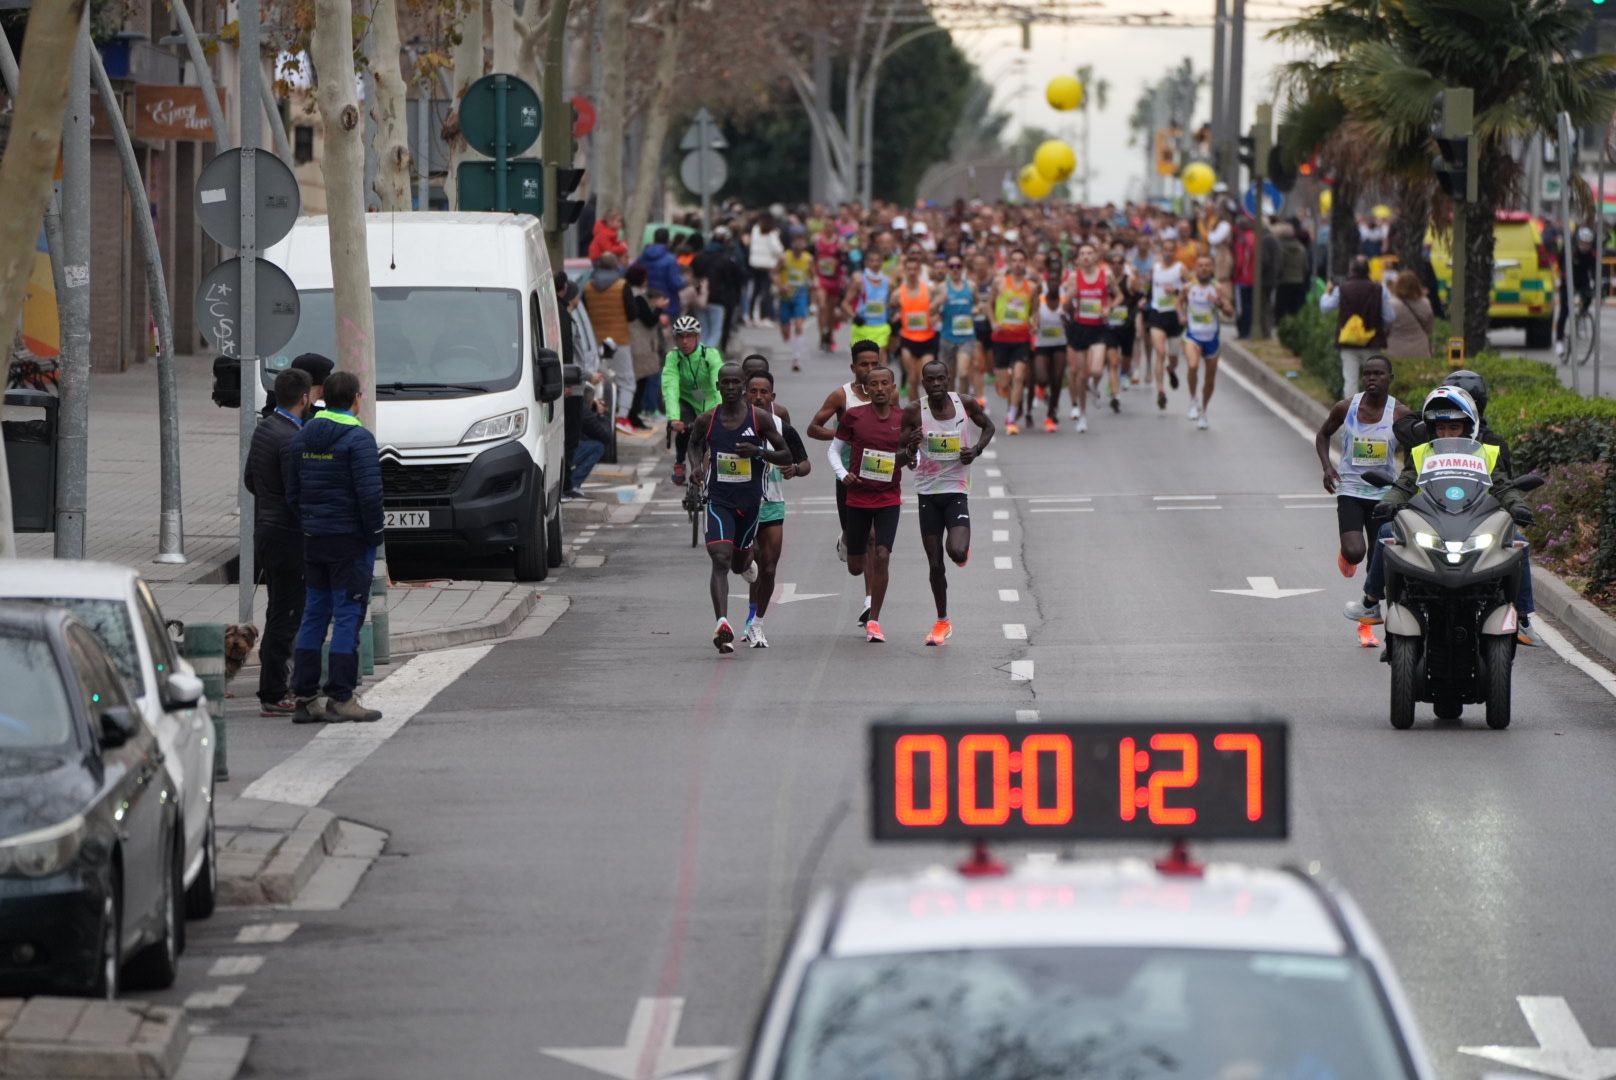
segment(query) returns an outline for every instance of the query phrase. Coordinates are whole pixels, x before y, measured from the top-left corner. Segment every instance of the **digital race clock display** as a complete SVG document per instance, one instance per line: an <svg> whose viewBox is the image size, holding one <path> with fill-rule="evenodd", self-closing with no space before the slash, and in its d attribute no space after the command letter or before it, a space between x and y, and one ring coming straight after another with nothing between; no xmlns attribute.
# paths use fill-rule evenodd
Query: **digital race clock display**
<svg viewBox="0 0 1616 1080"><path fill-rule="evenodd" d="M1120 722L944 724L880 722L871 725L873 837L878 840L1025 839L1145 839L1178 838L1283 839L1288 831L1287 778L1287 725L1279 720L1242 723L1180 723Z"/></svg>

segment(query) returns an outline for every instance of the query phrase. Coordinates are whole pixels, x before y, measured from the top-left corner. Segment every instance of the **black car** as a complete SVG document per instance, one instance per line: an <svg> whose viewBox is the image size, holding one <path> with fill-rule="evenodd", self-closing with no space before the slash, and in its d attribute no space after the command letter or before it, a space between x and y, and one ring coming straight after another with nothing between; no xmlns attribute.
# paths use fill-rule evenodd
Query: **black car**
<svg viewBox="0 0 1616 1080"><path fill-rule="evenodd" d="M61 992L116 997L122 974L131 985L155 989L172 985L182 941L183 849L177 829L177 800L156 736L133 707L127 688L95 635L65 610L0 602L0 996Z"/></svg>

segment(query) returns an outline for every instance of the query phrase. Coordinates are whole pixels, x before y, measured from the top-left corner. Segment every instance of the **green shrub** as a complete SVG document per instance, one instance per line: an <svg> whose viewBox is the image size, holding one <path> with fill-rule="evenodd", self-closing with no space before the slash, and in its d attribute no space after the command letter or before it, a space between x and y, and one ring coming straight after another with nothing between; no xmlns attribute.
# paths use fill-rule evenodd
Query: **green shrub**
<svg viewBox="0 0 1616 1080"><path fill-rule="evenodd" d="M1600 461L1606 447L1616 438L1616 401L1609 399L1586 399L1565 390L1511 393L1489 404L1488 423L1510 443L1518 472L1574 463Z"/></svg>
<svg viewBox="0 0 1616 1080"><path fill-rule="evenodd" d="M1336 342L1336 318L1334 314L1319 311L1316 305L1310 304L1280 322L1277 333L1281 343L1300 359L1302 367L1324 383L1333 398L1338 399L1342 396L1343 382Z"/></svg>
<svg viewBox="0 0 1616 1080"><path fill-rule="evenodd" d="M1552 466L1542 471L1546 486L1526 496L1536 515L1536 522L1522 531L1531 543L1534 560L1561 576L1582 579L1590 576L1599 536L1606 468L1602 462L1580 462Z"/></svg>

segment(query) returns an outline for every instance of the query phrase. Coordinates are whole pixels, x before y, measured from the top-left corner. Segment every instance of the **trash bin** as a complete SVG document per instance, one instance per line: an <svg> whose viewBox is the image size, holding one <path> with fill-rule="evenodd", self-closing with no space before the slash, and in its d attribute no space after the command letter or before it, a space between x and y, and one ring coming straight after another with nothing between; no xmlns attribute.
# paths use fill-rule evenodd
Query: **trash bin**
<svg viewBox="0 0 1616 1080"><path fill-rule="evenodd" d="M9 480L14 528L15 532L51 532L54 528L59 398L43 390L14 389L4 392L5 420L1 422Z"/></svg>

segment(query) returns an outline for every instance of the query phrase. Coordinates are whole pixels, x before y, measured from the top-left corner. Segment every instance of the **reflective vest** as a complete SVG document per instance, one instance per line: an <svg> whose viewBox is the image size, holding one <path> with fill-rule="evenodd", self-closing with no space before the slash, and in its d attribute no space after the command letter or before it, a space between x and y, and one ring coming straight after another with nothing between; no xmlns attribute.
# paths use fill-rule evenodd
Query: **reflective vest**
<svg viewBox="0 0 1616 1080"><path fill-rule="evenodd" d="M1414 447L1411 452L1411 456L1416 475L1423 469L1424 461L1432 451L1432 443L1426 443ZM1499 455L1499 447L1493 444L1481 443L1482 455L1490 474L1496 469L1496 465Z"/></svg>

